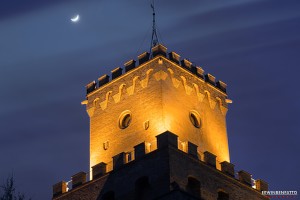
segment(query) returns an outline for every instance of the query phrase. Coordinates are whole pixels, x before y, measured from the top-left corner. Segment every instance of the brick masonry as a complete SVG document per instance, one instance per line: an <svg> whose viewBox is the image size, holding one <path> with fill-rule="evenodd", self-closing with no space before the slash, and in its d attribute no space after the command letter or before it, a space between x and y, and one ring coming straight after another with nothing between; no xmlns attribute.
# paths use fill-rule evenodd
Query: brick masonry
<svg viewBox="0 0 300 200"><path fill-rule="evenodd" d="M105 193L114 192L114 199L127 200L137 199L136 192L136 182L142 177L148 177L149 183L147 197L139 198L138 199L195 199L216 200L218 197L218 192L222 191L229 195L229 199L236 200L244 199L259 200L268 199L257 190L235 178L224 173L214 167L209 165L202 160L194 157L194 156L180 150L168 141L163 141L167 144L137 159L127 163L117 169L73 189L52 199L55 200L93 200L104 199ZM187 186L189 177L192 177L200 182L200 192L199 196L195 196L188 191ZM171 134L168 131L163 134Z"/></svg>
<svg viewBox="0 0 300 200"><path fill-rule="evenodd" d="M166 47L160 46L152 51L155 58L149 59L149 53L139 55L139 66L135 66L136 61L132 60L125 64L126 73L122 75L122 68L117 68L112 71L112 80L105 74L98 79L98 84L94 81L87 85L87 95L84 101L90 120L90 166L96 174L89 176L93 180L85 182L86 175L83 171L73 176L73 188L66 192L66 182L59 182L53 186L54 200L107 200L118 199L122 200L145 199L161 199L165 200L174 199L198 199L213 200L220 199L220 193L234 200L247 199L256 200L268 199L260 194L261 189L267 190L268 184L262 180L257 181L257 189L252 188L251 175L246 171L239 172L239 177L235 178L234 165L230 163L226 124L227 103L226 84L221 81L216 82L215 77L210 74L204 74L204 70L185 59L180 62L180 56L174 52L167 58Z"/></svg>
<svg viewBox="0 0 300 200"><path fill-rule="evenodd" d="M227 104L225 100L227 95L203 80L177 64L159 55L153 59L115 79L91 93L87 95L87 108L90 118L90 167L101 162L110 162L112 156L122 151L127 152L132 151L132 144L137 144L144 141L153 141L158 133L168 130L177 133L180 138L184 141L189 141L195 143L202 152L209 151L218 156L219 161L230 161L226 128L226 120ZM132 120L130 126L125 129L120 129L118 125L119 116L125 111L130 111L132 115ZM195 111L199 113L201 124L200 128L193 127L188 114L192 111ZM102 146L108 140L109 147L106 151ZM144 124L147 120L149 124L149 128L145 131Z"/></svg>

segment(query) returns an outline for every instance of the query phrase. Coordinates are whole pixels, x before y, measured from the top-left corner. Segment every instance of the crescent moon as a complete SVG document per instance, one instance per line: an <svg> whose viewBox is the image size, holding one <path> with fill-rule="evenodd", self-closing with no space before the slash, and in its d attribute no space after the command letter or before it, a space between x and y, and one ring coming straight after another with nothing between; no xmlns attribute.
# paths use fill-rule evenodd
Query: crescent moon
<svg viewBox="0 0 300 200"><path fill-rule="evenodd" d="M73 22L75 22L79 21L80 17L81 16L77 15L73 18L71 18L72 23Z"/></svg>

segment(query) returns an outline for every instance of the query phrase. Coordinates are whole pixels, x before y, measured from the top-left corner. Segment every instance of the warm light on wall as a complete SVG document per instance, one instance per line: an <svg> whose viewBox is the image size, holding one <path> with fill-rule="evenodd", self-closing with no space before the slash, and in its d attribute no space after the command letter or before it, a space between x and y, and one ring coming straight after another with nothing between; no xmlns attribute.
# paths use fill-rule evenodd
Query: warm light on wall
<svg viewBox="0 0 300 200"><path fill-rule="evenodd" d="M158 133L162 133L168 130L168 127L166 127L166 122L165 124L164 116L162 116L162 121L161 119L161 121L157 121L157 123L153 124L153 123L150 125L154 126L155 132L152 133L156 135L152 135L155 137ZM160 116L159 116L156 118L161 117L161 116Z"/></svg>
<svg viewBox="0 0 300 200"><path fill-rule="evenodd" d="M165 129L162 131L171 130L172 126L171 128L172 125L173 119L173 117L175 117L177 116L173 116L169 114L170 115L166 115L166 113L163 117L164 123L165 124L163 124Z"/></svg>
<svg viewBox="0 0 300 200"><path fill-rule="evenodd" d="M163 60L160 58L159 58L158 62L161 66L163 64Z"/></svg>
<svg viewBox="0 0 300 200"><path fill-rule="evenodd" d="M152 152L151 151L151 143L147 142L145 142L146 149L146 153Z"/></svg>
<svg viewBox="0 0 300 200"><path fill-rule="evenodd" d="M102 162L110 162L111 158L121 152L128 152L132 151L132 144L138 144L144 141L149 141L146 145L146 151L150 152L156 149L156 136L167 131L177 134L184 142L178 143L178 147L184 152L188 151L188 141L195 144L202 151L209 151L216 155L220 161L229 161L229 154L226 130L226 118L227 105L225 101L227 98L226 94L204 79L193 74L163 57L156 57L149 63L129 71L123 75L113 79L109 83L107 74L105 77L105 85L98 89L88 93L88 102L82 102L87 105L87 110L91 120L90 165L92 166ZM191 63L185 61L189 67ZM94 87L94 81L90 87ZM212 76L210 76L210 81L212 81Z"/></svg>
<svg viewBox="0 0 300 200"><path fill-rule="evenodd" d="M182 149L182 151L187 153L188 151L187 142L180 142L180 144L182 148L181 151Z"/></svg>

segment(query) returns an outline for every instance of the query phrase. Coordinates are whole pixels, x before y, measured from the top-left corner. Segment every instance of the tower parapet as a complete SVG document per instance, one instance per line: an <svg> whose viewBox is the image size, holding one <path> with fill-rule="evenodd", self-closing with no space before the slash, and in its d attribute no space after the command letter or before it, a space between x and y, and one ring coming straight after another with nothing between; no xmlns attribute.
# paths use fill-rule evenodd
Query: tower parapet
<svg viewBox="0 0 300 200"><path fill-rule="evenodd" d="M131 148L129 144L136 144L142 141L150 141L154 139L157 133L168 130L178 133L181 138L198 146L203 152L207 151L217 156L220 161L230 161L226 128L226 114L228 109L226 88L226 84L221 81L216 81L215 77L208 73L205 74L203 69L186 59L180 60L180 55L174 52L167 53L167 48L160 44L152 48L152 58L147 51L138 56L139 64L137 67L135 60L130 60L124 64L125 70L119 67L115 68L110 75L104 75L99 78L97 83L94 81L87 85L87 91L86 100L82 102L86 107L90 120L90 168L100 161L107 162L114 155L118 152L127 152ZM218 163L216 168L221 168ZM103 145L103 149L98 147ZM118 137L114 136L118 133ZM129 141L124 143L124 140ZM101 155L102 159L98 156Z"/></svg>
<svg viewBox="0 0 300 200"><path fill-rule="evenodd" d="M111 79L109 79L109 76L105 75L101 76L98 80L98 85L97 87L96 81L93 81L86 86L86 91L87 95L95 90L102 87L103 85L116 78L127 73L133 69L139 67L148 61L158 56L161 56L166 58L174 63L179 66L196 75L200 78L203 79L205 75L205 81L209 83L217 89L226 94L226 89L227 85L223 82L219 80L219 81L216 82L216 78L212 75L208 73L209 74L204 74L204 70L200 67L193 65L193 63L187 59L184 59L180 61L180 55L173 51L168 54L167 52L167 48L161 44L159 44L152 48L153 58L150 59L150 54L149 52L145 52L139 55L138 58L139 64L140 65L136 66L136 61L132 59L133 60L130 60L124 64L125 68L125 73L122 73L123 69L119 67L115 68L111 73Z"/></svg>
<svg viewBox="0 0 300 200"><path fill-rule="evenodd" d="M167 131L157 136L156 144L157 148L150 150L152 151L147 152L147 141L134 146L133 153L135 158L131 160L126 159L126 153L122 152L114 156L113 157L113 166L111 171L107 171L107 164L102 162L93 166L93 177L91 181L85 183L86 177L86 173L80 172L72 176L72 180L68 182L63 181L53 185L53 199L58 198L64 194L76 192L75 188L84 187L90 187L87 185L95 183L96 180L101 180L102 177L109 177L111 172L120 176L124 176L119 173L128 173L133 165L139 163L142 167L147 157L152 159L153 165L157 164L155 160L160 158L150 156L156 152L163 151L170 148L176 151L174 152L169 151L169 156L177 159L180 157L188 163L196 160L197 164L190 169L189 175L195 177L199 176L200 171L196 170L200 167L208 171L207 176L212 177L220 176L228 184L228 180L233 181L234 184L240 184L250 192L254 193L257 195L261 195L261 199L267 199L259 193L262 191L268 190L268 184L264 181L260 179L252 182L252 175L247 172L242 170L238 172L238 178L235 177L234 169L234 165L228 162L221 162L222 168L221 170L216 169L215 165L217 160L215 155L209 152L200 153L196 145L188 141L187 143L189 144L187 149L183 148L183 143L178 138L178 136L168 131ZM212 189L209 184L205 185L200 188L208 191ZM235 187L230 184L226 186L229 193L234 192L234 188L232 191L228 188ZM151 171L139 172L135 173L155 174L156 173ZM174 173L181 171L180 167L175 166ZM186 188L179 184L177 189L186 190ZM67 188L67 183L72 185L68 191ZM105 182L101 184L104 190ZM217 187L225 187L225 186L221 184ZM102 179L107 182L109 178Z"/></svg>
<svg viewBox="0 0 300 200"><path fill-rule="evenodd" d="M149 57L151 55L147 52L145 52L143 53L138 56L139 64L140 65L141 65L149 60Z"/></svg>

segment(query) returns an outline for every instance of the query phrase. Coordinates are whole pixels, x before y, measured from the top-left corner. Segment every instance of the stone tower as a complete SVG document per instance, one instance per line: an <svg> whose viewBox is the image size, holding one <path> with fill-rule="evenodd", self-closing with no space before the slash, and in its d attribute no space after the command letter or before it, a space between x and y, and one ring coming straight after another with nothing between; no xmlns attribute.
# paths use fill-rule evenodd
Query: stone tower
<svg viewBox="0 0 300 200"><path fill-rule="evenodd" d="M90 181L86 181L87 173L81 172L72 176L72 189L68 191L66 182L59 182L53 186L53 199L101 199L105 200L124 199L211 199L268 199L259 192L267 189L267 183L261 180L253 181L250 173L243 171L239 171L237 180L235 176L234 165L230 163L226 124L227 103L226 84L221 81L216 81L214 76L210 74L204 74L204 70L185 59L181 60L179 55L174 52L167 53L167 48L160 44L152 48L152 55L146 52L138 56L138 65L135 60L126 61L124 72L122 68L117 68L112 71L111 78L107 75L103 75L96 81L89 83L86 87L87 92L86 99L81 103L86 105L87 112L90 118Z"/></svg>
<svg viewBox="0 0 300 200"><path fill-rule="evenodd" d="M200 67L196 67L189 61L185 59L180 62L180 56L174 52L169 53L169 59L166 58L167 54L166 47L159 45L153 48L153 59L149 59L149 53L144 53L139 56L139 66L135 67L135 61L131 60L125 63L125 74L122 75L122 68L117 68L112 71L112 80L106 75L99 78L98 87L94 81L87 86L87 100L85 101L90 120L90 166L93 166L101 161L104 162L110 162L113 156L122 151L127 152L132 151L132 144L137 144L148 140L151 144L152 149L155 144L155 136L167 130L177 134L182 141L181 145L184 147L184 142L189 141L197 145L200 152L209 151L216 155L219 161L229 161L229 154L226 129L226 120L225 118L227 110L226 96L226 84L220 81L215 82L215 77L209 74L204 76L203 71Z"/></svg>

